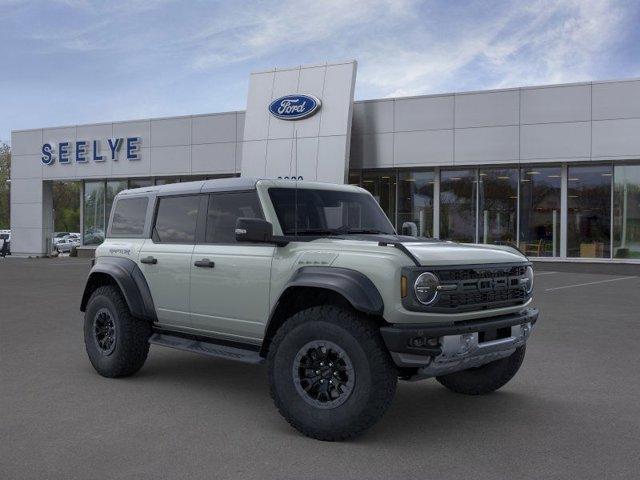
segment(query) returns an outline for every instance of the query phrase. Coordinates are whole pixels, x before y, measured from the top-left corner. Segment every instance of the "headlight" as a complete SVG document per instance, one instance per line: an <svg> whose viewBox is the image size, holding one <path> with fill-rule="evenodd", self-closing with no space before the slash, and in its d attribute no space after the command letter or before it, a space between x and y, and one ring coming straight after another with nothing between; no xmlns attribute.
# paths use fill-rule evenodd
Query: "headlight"
<svg viewBox="0 0 640 480"><path fill-rule="evenodd" d="M533 269L531 266L527 266L526 270L525 271L524 279L526 280L526 286L525 284L526 293L527 295L532 293L534 284L534 274Z"/></svg>
<svg viewBox="0 0 640 480"><path fill-rule="evenodd" d="M440 283L438 277L434 274L430 272L425 272L418 276L414 285L414 291L418 301L424 305L428 305L434 302L437 296L439 283Z"/></svg>

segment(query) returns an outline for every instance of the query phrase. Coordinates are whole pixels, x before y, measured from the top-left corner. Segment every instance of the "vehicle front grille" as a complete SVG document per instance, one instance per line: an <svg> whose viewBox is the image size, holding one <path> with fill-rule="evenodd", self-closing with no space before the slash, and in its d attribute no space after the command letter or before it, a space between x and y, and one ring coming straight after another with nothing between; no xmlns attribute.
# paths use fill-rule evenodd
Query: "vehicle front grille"
<svg viewBox="0 0 640 480"><path fill-rule="evenodd" d="M517 265L501 266L496 265L492 266L484 266L444 269L434 271L443 286L456 286L453 290L442 289L431 311L454 312L493 308L512 305L523 304L529 297L526 292L526 285L520 282L524 278L527 265Z"/></svg>
<svg viewBox="0 0 640 480"><path fill-rule="evenodd" d="M466 280L476 280L489 278L508 277L522 277L525 273L526 265L517 265L519 266L484 268L466 268L438 271L437 274L441 282L450 282Z"/></svg>

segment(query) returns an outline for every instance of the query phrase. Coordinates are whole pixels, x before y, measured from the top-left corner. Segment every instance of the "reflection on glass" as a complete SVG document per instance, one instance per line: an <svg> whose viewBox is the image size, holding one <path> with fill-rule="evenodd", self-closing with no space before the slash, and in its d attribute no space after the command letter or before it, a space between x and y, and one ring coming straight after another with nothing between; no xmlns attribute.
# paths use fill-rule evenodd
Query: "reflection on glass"
<svg viewBox="0 0 640 480"><path fill-rule="evenodd" d="M517 233L518 169L511 168L503 169L480 169L479 174L479 201L480 243L515 245Z"/></svg>
<svg viewBox="0 0 640 480"><path fill-rule="evenodd" d="M155 181L155 185L163 185L168 184L177 183L181 181L179 177L163 177L161 178L156 178ZM188 180L186 181L190 181L192 180Z"/></svg>
<svg viewBox="0 0 640 480"><path fill-rule="evenodd" d="M129 189L139 188L151 186L153 185L153 180L148 178L135 178L129 180Z"/></svg>
<svg viewBox="0 0 640 480"><path fill-rule="evenodd" d="M416 236L433 237L433 205L434 183L434 173L431 171L402 171L399 173L398 186L398 212L397 229L400 233Z"/></svg>
<svg viewBox="0 0 640 480"><path fill-rule="evenodd" d="M360 186L361 179L359 170L351 170L349 173L349 178L348 183L351 185Z"/></svg>
<svg viewBox="0 0 640 480"><path fill-rule="evenodd" d="M601 258L610 258L611 197L612 169L610 165L598 165L596 166L580 166L568 168L568 184L567 253L569 257Z"/></svg>
<svg viewBox="0 0 640 480"><path fill-rule="evenodd" d="M86 181L84 188L83 223L83 245L96 245L104 242L105 214L105 181Z"/></svg>
<svg viewBox="0 0 640 480"><path fill-rule="evenodd" d="M640 165L616 165L614 172L614 253L614 258L640 258Z"/></svg>
<svg viewBox="0 0 640 480"><path fill-rule="evenodd" d="M375 170L377 171L363 171L361 177L362 187L369 191L374 197L392 223L395 224L395 209L396 187L396 171Z"/></svg>
<svg viewBox="0 0 640 480"><path fill-rule="evenodd" d="M528 167L521 170L520 182L520 248L526 255L538 257L545 256L559 256L560 250L560 219L561 197L561 167Z"/></svg>
<svg viewBox="0 0 640 480"><path fill-rule="evenodd" d="M476 170L441 170L440 197L440 238L455 241L472 243L476 241Z"/></svg>
<svg viewBox="0 0 640 480"><path fill-rule="evenodd" d="M105 215L106 224L107 226L109 221L114 198L121 191L127 189L127 180L115 180L113 181L106 181L106 208Z"/></svg>

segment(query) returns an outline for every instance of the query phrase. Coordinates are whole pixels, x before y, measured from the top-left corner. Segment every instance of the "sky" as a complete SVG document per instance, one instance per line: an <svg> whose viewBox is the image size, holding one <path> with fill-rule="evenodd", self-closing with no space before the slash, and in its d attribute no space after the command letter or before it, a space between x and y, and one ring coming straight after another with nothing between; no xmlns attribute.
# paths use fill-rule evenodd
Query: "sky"
<svg viewBox="0 0 640 480"><path fill-rule="evenodd" d="M250 71L356 58L358 65L355 99L367 99L582 81L640 77L640 0L528 0L524 1L392 0L239 1L149 0L109 1L63 0L30 1L0 0L0 139L9 143L11 130L153 117L244 110Z"/></svg>

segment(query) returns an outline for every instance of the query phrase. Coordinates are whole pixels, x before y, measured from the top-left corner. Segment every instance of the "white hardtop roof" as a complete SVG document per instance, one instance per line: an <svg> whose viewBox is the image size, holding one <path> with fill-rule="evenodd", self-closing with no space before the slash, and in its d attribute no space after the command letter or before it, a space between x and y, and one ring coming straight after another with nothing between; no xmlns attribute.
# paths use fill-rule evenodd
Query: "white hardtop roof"
<svg viewBox="0 0 640 480"><path fill-rule="evenodd" d="M176 195L194 193L209 193L227 191L252 190L258 186L267 188L271 187L290 188L312 189L335 190L361 192L366 191L358 186L335 184L322 182L300 181L285 179L262 179L247 177L235 177L228 178L183 182L124 190L118 193L118 196L124 196L146 194L152 193L158 195Z"/></svg>

